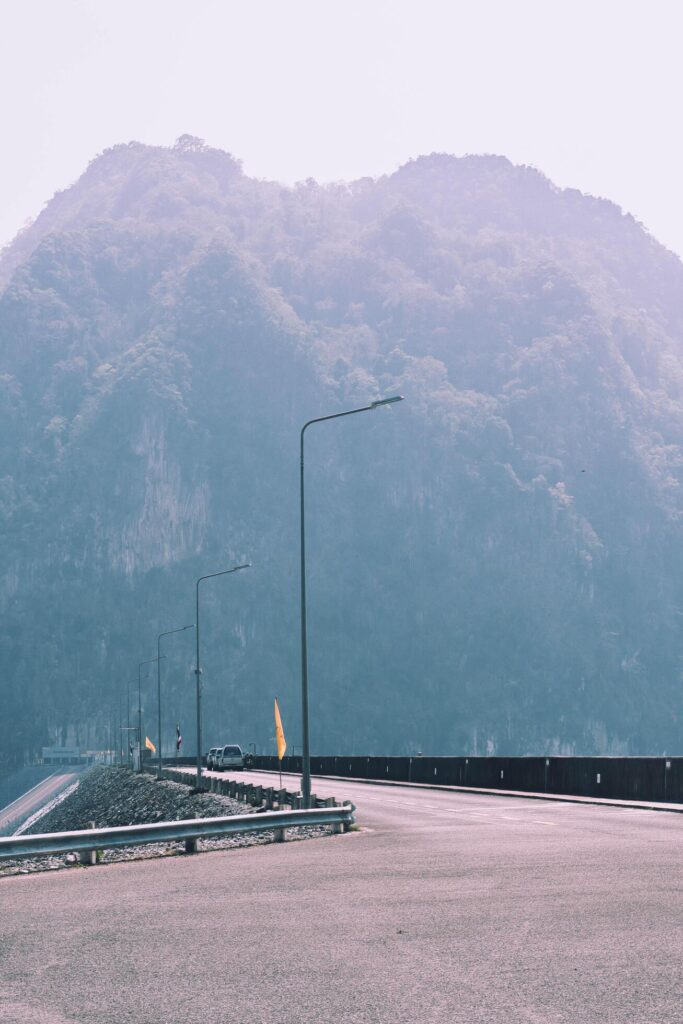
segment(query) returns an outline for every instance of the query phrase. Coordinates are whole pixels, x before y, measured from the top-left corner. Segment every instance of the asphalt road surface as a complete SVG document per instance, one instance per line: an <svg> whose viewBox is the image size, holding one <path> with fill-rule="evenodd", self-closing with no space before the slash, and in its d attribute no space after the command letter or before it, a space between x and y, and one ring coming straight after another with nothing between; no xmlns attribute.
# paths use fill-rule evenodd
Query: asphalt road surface
<svg viewBox="0 0 683 1024"><path fill-rule="evenodd" d="M0 811L0 830L4 829L13 822L21 823L55 797L76 780L81 770L82 769L59 769L15 800Z"/></svg>
<svg viewBox="0 0 683 1024"><path fill-rule="evenodd" d="M0 1020L5 1024L306 1024L371 1022L379 1024L594 1024L680 1024L683 1020L681 965L683 950L682 874L683 815L632 809L315 780L317 794L352 798L362 830L343 836L1 879L0 884Z"/></svg>

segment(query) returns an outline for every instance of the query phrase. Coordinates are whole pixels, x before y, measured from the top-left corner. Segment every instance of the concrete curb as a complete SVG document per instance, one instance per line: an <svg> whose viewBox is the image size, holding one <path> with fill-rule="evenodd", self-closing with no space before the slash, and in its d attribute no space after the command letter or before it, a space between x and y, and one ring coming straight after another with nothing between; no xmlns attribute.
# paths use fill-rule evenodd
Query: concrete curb
<svg viewBox="0 0 683 1024"><path fill-rule="evenodd" d="M379 780L342 776L316 775L311 777L338 782L348 782L380 786L418 789L419 790L459 792L520 799L521 798L554 802L560 802L629 808L644 810L663 811L671 813L683 814L683 805L662 803L576 796L560 794L550 794L520 791L490 789L406 782L399 782L388 780ZM250 769L253 771L268 774L279 774L267 769ZM282 772L282 774L298 777L297 773Z"/></svg>

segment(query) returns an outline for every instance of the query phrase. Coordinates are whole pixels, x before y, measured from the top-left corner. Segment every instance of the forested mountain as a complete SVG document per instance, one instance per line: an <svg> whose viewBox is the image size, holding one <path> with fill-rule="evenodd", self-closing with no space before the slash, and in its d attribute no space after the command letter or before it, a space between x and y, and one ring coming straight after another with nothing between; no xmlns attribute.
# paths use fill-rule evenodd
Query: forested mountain
<svg viewBox="0 0 683 1024"><path fill-rule="evenodd" d="M303 421L400 391L407 401L396 407L313 427L307 436L307 530L312 746L319 753L680 753L682 621L683 266L612 203L554 187L541 173L497 157L421 156L387 177L323 186L311 180L292 188L247 177L232 156L185 136L171 149L131 143L106 151L5 250L0 267L0 621L1 751L19 760L49 740L101 747L129 683L136 708L138 662L155 657L157 633L194 621L195 578L249 559L252 570L203 584L202 613L206 746L231 739L272 751L272 696L279 695L290 750L299 742L298 441ZM193 633L164 640L165 732L169 748L177 720L192 751L194 723ZM146 731L156 737L156 669L142 669Z"/></svg>

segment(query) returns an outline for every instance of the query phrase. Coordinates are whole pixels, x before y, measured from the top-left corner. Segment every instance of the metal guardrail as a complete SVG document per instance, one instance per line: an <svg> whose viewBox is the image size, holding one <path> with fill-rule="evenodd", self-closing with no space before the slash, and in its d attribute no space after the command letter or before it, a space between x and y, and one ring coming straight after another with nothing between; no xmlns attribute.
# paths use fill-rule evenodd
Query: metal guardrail
<svg viewBox="0 0 683 1024"><path fill-rule="evenodd" d="M99 850L151 843L185 841L187 852L194 852L196 839L244 833L251 833L276 830L276 840L285 840L285 829L304 826L333 825L336 831L345 831L353 822L354 805L349 803L340 807L329 807L306 810L277 811L254 814L207 818L83 830L78 831L15 836L0 839L0 860L11 858L73 852L86 853Z"/></svg>
<svg viewBox="0 0 683 1024"><path fill-rule="evenodd" d="M211 774L204 773L200 785L202 791L219 794L248 803L260 809L273 810L276 803L280 811L286 804L293 810L300 810L304 806L301 791L291 792L284 788L266 787L262 785L239 781L234 778L223 779ZM164 780L177 782L187 786L195 787L195 773L176 769L163 771L162 776ZM334 797L322 798L311 792L311 808L340 806ZM143 770L156 775L156 769L148 768Z"/></svg>

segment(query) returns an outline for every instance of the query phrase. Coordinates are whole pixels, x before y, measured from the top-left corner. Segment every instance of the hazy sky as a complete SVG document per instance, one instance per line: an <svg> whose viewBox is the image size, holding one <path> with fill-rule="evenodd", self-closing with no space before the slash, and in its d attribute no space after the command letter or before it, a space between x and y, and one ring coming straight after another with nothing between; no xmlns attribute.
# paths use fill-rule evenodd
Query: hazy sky
<svg viewBox="0 0 683 1024"><path fill-rule="evenodd" d="M4 145L0 169L0 246L58 190L74 181L97 152L124 140L170 145L182 132L197 135L242 159L246 173L291 182L308 177L329 180L383 174L422 152L500 153L519 163L534 164L557 183L613 199L640 219L661 242L683 255L683 147L681 136L683 0L336 0L1 0L0 81Z"/></svg>

